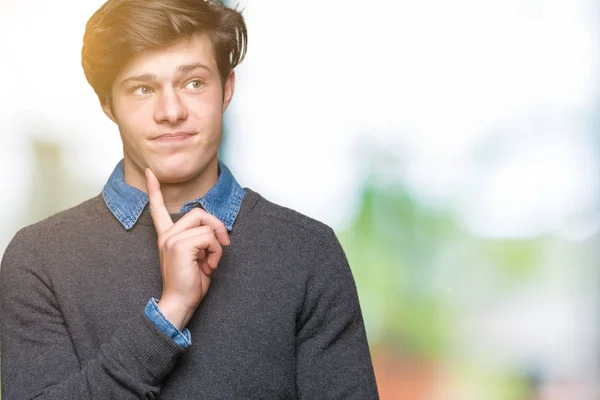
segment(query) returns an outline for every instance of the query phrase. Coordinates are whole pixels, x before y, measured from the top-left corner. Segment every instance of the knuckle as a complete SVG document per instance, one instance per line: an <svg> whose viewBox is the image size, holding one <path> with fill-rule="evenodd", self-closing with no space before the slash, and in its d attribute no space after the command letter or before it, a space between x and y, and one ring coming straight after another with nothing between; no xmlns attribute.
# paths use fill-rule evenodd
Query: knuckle
<svg viewBox="0 0 600 400"><path fill-rule="evenodd" d="M199 207L194 207L190 212L192 216L197 217L203 215L204 211Z"/></svg>
<svg viewBox="0 0 600 400"><path fill-rule="evenodd" d="M208 233L213 232L213 230L210 226L204 225L203 225L199 227L199 231L202 233Z"/></svg>
<svg viewBox="0 0 600 400"><path fill-rule="evenodd" d="M169 250L173 250L177 244L178 241L172 237L170 237L165 240L164 247Z"/></svg>
<svg viewBox="0 0 600 400"><path fill-rule="evenodd" d="M174 240L172 244L172 245L171 249L176 252L181 251L184 245L184 242L181 240Z"/></svg>

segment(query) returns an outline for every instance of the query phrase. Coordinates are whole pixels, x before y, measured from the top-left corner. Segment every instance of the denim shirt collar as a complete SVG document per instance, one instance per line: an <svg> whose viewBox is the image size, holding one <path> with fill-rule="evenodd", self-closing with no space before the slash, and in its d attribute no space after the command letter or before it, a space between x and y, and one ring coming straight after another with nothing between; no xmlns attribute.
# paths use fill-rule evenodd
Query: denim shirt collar
<svg viewBox="0 0 600 400"><path fill-rule="evenodd" d="M216 183L203 197L186 202L181 208L180 213L185 214L195 207L200 206L209 213L215 216L224 223L228 231L232 230L233 224L239 212L245 191L237 182L228 168L219 159L219 176ZM124 179L124 161L120 160L108 180L102 192L103 199L109 209L126 230L131 230L148 204L148 194L126 183Z"/></svg>

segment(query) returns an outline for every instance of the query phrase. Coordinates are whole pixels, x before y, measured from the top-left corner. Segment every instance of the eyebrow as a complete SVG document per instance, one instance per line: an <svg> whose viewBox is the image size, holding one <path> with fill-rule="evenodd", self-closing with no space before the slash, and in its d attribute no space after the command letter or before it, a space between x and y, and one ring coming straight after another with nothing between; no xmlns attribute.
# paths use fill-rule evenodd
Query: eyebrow
<svg viewBox="0 0 600 400"><path fill-rule="evenodd" d="M153 82L158 80L157 75L148 73L140 75L128 77L122 80L119 84L119 86L123 86L130 82ZM182 73L187 73L196 69L204 69L210 72L212 70L203 63L198 62L191 64L181 65L176 68L176 71Z"/></svg>
<svg viewBox="0 0 600 400"><path fill-rule="evenodd" d="M154 74L141 74L143 75L133 76L129 77L122 80L119 84L119 86L124 86L129 83L132 82L152 82L157 80L157 76Z"/></svg>
<svg viewBox="0 0 600 400"><path fill-rule="evenodd" d="M177 71L179 72L186 73L196 69L204 69L210 72L211 70L209 67L204 64L200 62L195 63L186 65L181 65L177 67Z"/></svg>

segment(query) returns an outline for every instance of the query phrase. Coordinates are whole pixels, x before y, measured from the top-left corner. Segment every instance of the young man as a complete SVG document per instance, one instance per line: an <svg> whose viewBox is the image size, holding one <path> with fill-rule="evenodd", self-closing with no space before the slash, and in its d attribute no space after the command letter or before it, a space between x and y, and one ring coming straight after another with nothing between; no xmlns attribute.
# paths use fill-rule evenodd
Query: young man
<svg viewBox="0 0 600 400"><path fill-rule="evenodd" d="M270 202L248 188L241 188L225 165L216 157L221 139L223 113L233 97L235 80L234 68L244 57L247 37L243 16L213 0L108 0L87 23L82 53L84 71L107 116L118 125L125 153L99 196L19 231L6 250L0 270L2 393L4 399L376 399L377 391L356 290L346 258L332 230L324 224Z"/></svg>

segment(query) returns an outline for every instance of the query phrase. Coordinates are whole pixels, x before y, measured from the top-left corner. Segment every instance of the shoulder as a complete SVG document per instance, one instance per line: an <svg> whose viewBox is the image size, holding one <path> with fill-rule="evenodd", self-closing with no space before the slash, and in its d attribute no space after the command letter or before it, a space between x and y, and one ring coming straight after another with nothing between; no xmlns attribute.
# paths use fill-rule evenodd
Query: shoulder
<svg viewBox="0 0 600 400"><path fill-rule="evenodd" d="M245 188L248 199L248 206L244 213L243 217L250 219L253 223L268 224L271 230L280 231L285 231L288 233L294 233L298 235L307 236L319 240L331 240L335 238L335 234L332 228L326 224L290 208L275 203L265 198L259 193L248 188Z"/></svg>
<svg viewBox="0 0 600 400"><path fill-rule="evenodd" d="M258 247L269 258L276 260L279 266L291 266L288 270L302 275L305 280L316 277L324 282L330 282L326 286L334 282L347 282L351 277L348 262L344 251L332 227L320 221L310 217L290 208L272 202L253 190L246 188L246 195L240 215L239 227L241 232L237 239L237 243L241 242L243 247L255 251Z"/></svg>
<svg viewBox="0 0 600 400"><path fill-rule="evenodd" d="M54 240L60 240L62 235L67 232L75 232L79 230L86 229L104 214L108 211L103 202L102 197L98 195L64 211L59 212L40 221L22 228L17 232L9 244L5 251L4 258L11 256L14 253L19 253L21 248L34 249Z"/></svg>

